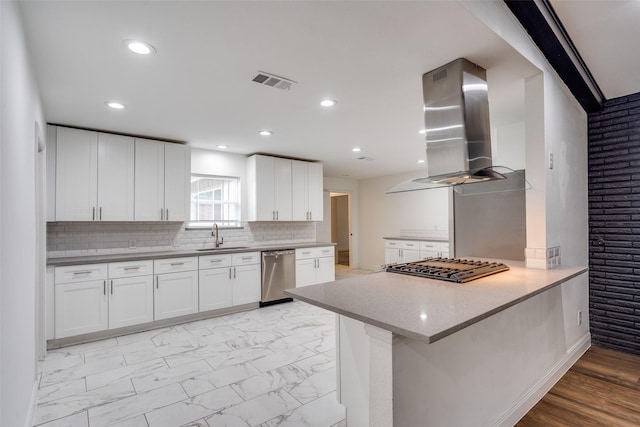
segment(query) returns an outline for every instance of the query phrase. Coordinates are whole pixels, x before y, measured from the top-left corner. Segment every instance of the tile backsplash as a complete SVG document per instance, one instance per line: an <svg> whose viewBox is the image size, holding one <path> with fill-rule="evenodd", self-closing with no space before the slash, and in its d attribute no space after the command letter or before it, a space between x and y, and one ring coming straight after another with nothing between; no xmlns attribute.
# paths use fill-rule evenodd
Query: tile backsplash
<svg viewBox="0 0 640 427"><path fill-rule="evenodd" d="M49 258L72 256L99 255L121 253L145 252L188 249L196 249L213 246L213 240L210 229L185 229L185 223L131 222L53 222L47 224L47 250ZM224 239L224 246L246 246L311 242L316 241L316 227L314 222L254 222L243 223L241 228L220 229L219 236Z"/></svg>

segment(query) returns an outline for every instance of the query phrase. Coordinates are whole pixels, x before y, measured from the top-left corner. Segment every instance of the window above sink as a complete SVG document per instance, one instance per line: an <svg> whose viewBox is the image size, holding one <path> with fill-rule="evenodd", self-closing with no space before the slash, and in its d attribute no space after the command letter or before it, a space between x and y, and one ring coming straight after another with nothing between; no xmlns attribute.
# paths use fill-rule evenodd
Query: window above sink
<svg viewBox="0 0 640 427"><path fill-rule="evenodd" d="M240 228L241 218L241 203L240 178L210 175L192 174L191 179L190 214L190 221L187 226L188 229L194 229L211 228L215 222L220 228Z"/></svg>

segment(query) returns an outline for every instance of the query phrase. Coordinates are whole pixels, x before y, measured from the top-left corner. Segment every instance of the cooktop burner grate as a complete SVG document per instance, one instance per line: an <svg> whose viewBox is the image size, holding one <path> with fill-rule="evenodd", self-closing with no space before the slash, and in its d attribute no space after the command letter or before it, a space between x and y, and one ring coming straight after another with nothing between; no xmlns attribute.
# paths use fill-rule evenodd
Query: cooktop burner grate
<svg viewBox="0 0 640 427"><path fill-rule="evenodd" d="M489 275L509 270L508 266L502 263L494 262L472 260L444 258L428 258L421 261L412 262L400 264L394 264L387 266L386 271L390 272L449 281L463 283Z"/></svg>

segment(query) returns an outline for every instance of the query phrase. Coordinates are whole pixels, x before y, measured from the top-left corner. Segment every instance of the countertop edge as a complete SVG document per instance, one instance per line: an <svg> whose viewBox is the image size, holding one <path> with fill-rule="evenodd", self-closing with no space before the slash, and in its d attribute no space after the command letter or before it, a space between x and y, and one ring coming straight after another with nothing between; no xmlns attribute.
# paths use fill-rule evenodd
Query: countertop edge
<svg viewBox="0 0 640 427"><path fill-rule="evenodd" d="M416 333L412 331L355 313L303 296L298 295L294 292L295 288L291 290L285 290L284 294L288 296L299 300L351 318L386 330L408 338L424 342L428 344L434 343L465 328L481 321L495 314L505 310L570 280L583 274L589 271L587 266L582 268L545 286L530 292L515 299L489 310L486 312L466 320L432 335L425 335Z"/></svg>
<svg viewBox="0 0 640 427"><path fill-rule="evenodd" d="M174 251L140 252L123 253L115 254L93 255L67 257L47 258L47 266L51 267L103 263L143 260L174 258L180 257L199 256L239 253L287 249L297 249L330 246L336 246L336 243L328 242L300 242L302 243L284 244L280 244L223 249L211 251L199 251L195 249L182 249Z"/></svg>

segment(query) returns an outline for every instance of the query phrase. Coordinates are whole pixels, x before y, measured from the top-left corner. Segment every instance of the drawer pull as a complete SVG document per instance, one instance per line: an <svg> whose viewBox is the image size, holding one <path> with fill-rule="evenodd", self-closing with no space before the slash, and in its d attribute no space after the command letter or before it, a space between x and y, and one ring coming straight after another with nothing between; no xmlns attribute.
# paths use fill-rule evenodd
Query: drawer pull
<svg viewBox="0 0 640 427"><path fill-rule="evenodd" d="M174 263L170 263L171 266L178 266L183 265L186 263L184 262L176 262Z"/></svg>
<svg viewBox="0 0 640 427"><path fill-rule="evenodd" d="M210 263L218 263L223 261L223 259L214 259L210 260Z"/></svg>
<svg viewBox="0 0 640 427"><path fill-rule="evenodd" d="M138 266L134 266L132 267L124 267L124 269L125 271L138 270L142 267Z"/></svg>
<svg viewBox="0 0 640 427"><path fill-rule="evenodd" d="M304 255L308 255L312 252L308 251L303 251L302 254Z"/></svg>
<svg viewBox="0 0 640 427"><path fill-rule="evenodd" d="M322 250L322 253L330 253L330 250Z"/></svg>
<svg viewBox="0 0 640 427"><path fill-rule="evenodd" d="M251 256L244 256L246 257L241 257L242 260L250 260L254 258Z"/></svg>
<svg viewBox="0 0 640 427"><path fill-rule="evenodd" d="M92 273L91 271L80 271L76 272L73 272L73 275L76 276L84 275L88 275Z"/></svg>

